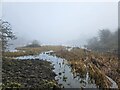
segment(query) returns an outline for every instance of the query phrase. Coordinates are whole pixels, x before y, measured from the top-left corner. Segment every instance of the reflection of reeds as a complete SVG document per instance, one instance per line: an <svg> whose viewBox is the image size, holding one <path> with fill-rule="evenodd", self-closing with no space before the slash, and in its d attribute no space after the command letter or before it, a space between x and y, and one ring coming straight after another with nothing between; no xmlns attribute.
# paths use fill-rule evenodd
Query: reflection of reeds
<svg viewBox="0 0 120 90"><path fill-rule="evenodd" d="M65 81L66 83L67 77L63 76L63 81Z"/></svg>

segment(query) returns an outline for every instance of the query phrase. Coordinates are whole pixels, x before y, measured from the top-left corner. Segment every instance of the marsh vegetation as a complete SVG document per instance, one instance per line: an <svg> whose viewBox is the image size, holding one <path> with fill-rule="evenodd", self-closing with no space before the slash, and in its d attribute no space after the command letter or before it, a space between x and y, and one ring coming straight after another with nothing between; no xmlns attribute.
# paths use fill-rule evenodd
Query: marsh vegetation
<svg viewBox="0 0 120 90"><path fill-rule="evenodd" d="M0 19L0 55L1 59L0 64L0 69L2 73L2 81L0 81L0 89L2 88L4 90L8 88L17 89L21 88L25 88L25 89L29 88L46 89L46 90L51 89L56 90L54 89L72 88L81 89L85 88L108 89L114 89L112 88L119 89L120 87L120 61L118 57L120 55L120 51L118 50L120 39L118 36L120 29L115 30L116 26L113 22L115 21L117 16L113 16L112 10L115 5L110 4L88 4L82 3L83 5L76 3L64 3L66 4L60 3L43 3L34 3L34 5L30 4L23 3L19 4L14 4L6 4L4 15L7 16L9 22ZM11 44L13 44L13 49L10 48ZM96 9L98 13L93 13ZM109 12L105 14L101 14L104 12ZM103 29L107 27L111 29ZM14 12L14 14L9 12L8 11ZM106 21L102 20L105 17ZM100 6L106 7L106 9ZM14 19L9 17L15 17ZM7 10L7 5L9 7ZM16 17L19 16L20 18Z"/></svg>
<svg viewBox="0 0 120 90"><path fill-rule="evenodd" d="M17 83L23 87L38 87L40 88L47 87L43 84L37 85L37 83L44 82L44 80L51 81L55 82L55 86L50 83L50 87L54 86L55 87L56 85L56 88L89 88L118 88L120 84L119 83L119 73L118 58L116 55L112 55L107 53L102 53L92 52L85 53L85 50L80 48L73 48L70 50L66 49L64 45L64 47L60 46L51 46L49 50L47 45L47 49L41 49L46 47L46 46L42 46L38 48L31 48L31 49L32 54L27 52L30 50L30 48L26 48L26 47L22 49L22 48L13 54L13 52L6 52L6 57L7 58L3 59L3 81L4 85L8 86L8 82L13 83L13 82ZM51 73L53 72L52 77L54 78L48 79L51 77ZM35 83L31 86L30 82L34 82ZM20 54L22 53L24 49L25 53ZM20 73L16 75L17 72L19 72ZM23 85L26 83L27 86ZM43 65L39 63L44 63ZM49 86L47 82L45 83ZM30 79L29 81L26 79ZM55 47L54 49L51 48ZM19 54L19 55L16 54L20 53ZM18 71L15 70L19 69L18 70ZM42 73L43 76L41 76ZM34 81L35 79L36 83ZM33 49L33 53L32 51ZM51 67L52 65L52 69Z"/></svg>
<svg viewBox="0 0 120 90"><path fill-rule="evenodd" d="M38 41L33 41L32 43L22 47L16 47L15 51L5 51L3 48L2 66L3 64L2 71L2 85L3 89L8 88L48 88L98 88L119 88L120 86L120 74L119 61L117 56L119 53L115 52L116 48L112 49L117 46L115 46L112 48L107 48L108 45L106 46L107 50L100 49L101 46L93 47L91 47L95 42L88 43L84 48L58 45L39 45ZM103 39L99 39L101 40L97 41L98 43L102 42ZM7 41L2 48L6 47ZM114 41L112 44L117 45Z"/></svg>

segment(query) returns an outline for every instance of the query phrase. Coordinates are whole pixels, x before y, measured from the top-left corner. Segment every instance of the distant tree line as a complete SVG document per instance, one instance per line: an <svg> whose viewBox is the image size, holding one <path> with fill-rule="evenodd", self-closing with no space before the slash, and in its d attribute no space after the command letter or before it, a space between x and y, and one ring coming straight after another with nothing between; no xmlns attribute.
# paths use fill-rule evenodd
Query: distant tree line
<svg viewBox="0 0 120 90"><path fill-rule="evenodd" d="M37 40L33 40L31 44L26 45L26 47L40 47L41 46Z"/></svg>
<svg viewBox="0 0 120 90"><path fill-rule="evenodd" d="M89 49L96 51L105 52L117 52L118 50L118 43L119 41L117 40L120 40L119 36L118 38L118 34L120 31L120 29L116 30L118 31L112 32L111 31L107 29L102 29L104 30L99 30L98 35L97 37L94 37L88 40L86 47Z"/></svg>

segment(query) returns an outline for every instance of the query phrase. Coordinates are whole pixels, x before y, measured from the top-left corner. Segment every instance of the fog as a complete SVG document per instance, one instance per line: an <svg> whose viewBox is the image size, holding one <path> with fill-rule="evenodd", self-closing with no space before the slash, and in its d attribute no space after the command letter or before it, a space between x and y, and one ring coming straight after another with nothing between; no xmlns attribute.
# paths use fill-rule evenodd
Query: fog
<svg viewBox="0 0 120 90"><path fill-rule="evenodd" d="M3 3L2 11L3 19L9 22L12 26L12 28L18 38L19 39L13 42L19 45L27 43L33 40L37 40L43 44L58 45L74 45L81 46L85 44L87 40L88 39L92 37L97 35L99 29L109 29L113 31L117 30L118 24L118 3L108 2L95 2L91 2L87 3L81 2L77 3L61 3L49 2L45 3L41 2L41 3L36 2L28 3L30 2L14 3L16 2L11 3L5 2L7 3Z"/></svg>

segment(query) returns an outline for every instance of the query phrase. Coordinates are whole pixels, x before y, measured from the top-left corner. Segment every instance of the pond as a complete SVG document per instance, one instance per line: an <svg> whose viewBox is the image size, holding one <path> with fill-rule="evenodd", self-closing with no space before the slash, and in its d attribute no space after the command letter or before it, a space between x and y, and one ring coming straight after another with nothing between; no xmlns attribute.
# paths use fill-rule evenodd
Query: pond
<svg viewBox="0 0 120 90"><path fill-rule="evenodd" d="M54 56L49 53L52 53L52 51L48 51L46 52L40 53L39 55L33 56L23 56L15 58L17 59L36 59L45 60L51 62L54 67L53 71L54 71L57 75L55 78L58 83L61 87L68 88L97 88L96 84L95 84L94 80L91 80L89 76L89 73L85 73L87 74L83 76L85 77L81 77L78 73L73 73L72 69L68 62L66 62L68 61L62 58L56 57L54 54ZM114 88L116 87L115 84L115 82L114 81L110 81L114 84Z"/></svg>

